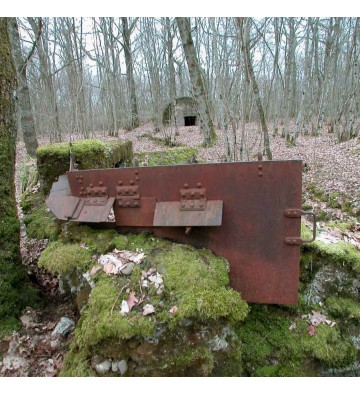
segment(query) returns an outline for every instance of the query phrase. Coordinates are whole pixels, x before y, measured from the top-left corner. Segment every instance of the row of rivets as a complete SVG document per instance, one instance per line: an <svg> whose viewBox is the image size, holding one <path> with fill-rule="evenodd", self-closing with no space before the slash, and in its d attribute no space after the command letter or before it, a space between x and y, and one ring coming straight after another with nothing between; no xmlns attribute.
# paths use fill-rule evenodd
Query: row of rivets
<svg viewBox="0 0 360 395"><path fill-rule="evenodd" d="M199 182L196 184L197 188L201 188L202 186L203 185ZM185 189L188 189L189 188L189 184L185 183L184 186Z"/></svg>
<svg viewBox="0 0 360 395"><path fill-rule="evenodd" d="M131 203L132 202L127 201L129 202L124 203L120 201L119 202L119 207L138 207L140 206L138 201L137 203L136 201Z"/></svg>

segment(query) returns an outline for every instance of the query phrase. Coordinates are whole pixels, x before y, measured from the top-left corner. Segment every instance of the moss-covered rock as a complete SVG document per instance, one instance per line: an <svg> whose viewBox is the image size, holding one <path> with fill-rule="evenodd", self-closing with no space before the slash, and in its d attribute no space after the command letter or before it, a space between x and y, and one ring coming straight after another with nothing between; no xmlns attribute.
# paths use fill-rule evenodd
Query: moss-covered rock
<svg viewBox="0 0 360 395"><path fill-rule="evenodd" d="M314 256L317 259L322 261L327 260L330 262L339 266L345 267L354 272L355 275L360 275L360 251L353 245L349 243L343 241L339 241L335 243L326 243L322 241L315 240L315 241L309 244L305 244L303 247L303 253L312 252ZM303 225L302 228L302 237L307 238L311 238L311 234L310 230Z"/></svg>
<svg viewBox="0 0 360 395"><path fill-rule="evenodd" d="M67 222L63 224L61 233L59 237L59 240L65 243L76 243L81 244L91 251L91 253L96 254L103 254L115 248L115 240L120 237L115 229L95 229L89 226L88 226L73 222Z"/></svg>
<svg viewBox="0 0 360 395"><path fill-rule="evenodd" d="M196 148L189 147L187 148L171 149L160 151L151 152L135 153L134 156L138 158L141 165L153 166L168 165L185 164L192 163L196 163L197 159L198 151Z"/></svg>
<svg viewBox="0 0 360 395"><path fill-rule="evenodd" d="M188 246L178 245L142 234L138 236L121 236L115 242L127 247L143 248L147 255L141 266L137 266L130 276L108 276L101 272L96 275L96 286L91 292L88 304L80 319L70 351L67 355L62 372L62 376L97 375L90 362L95 358L127 361L129 376L167 376L198 375L205 376L213 374L224 375L241 375L241 353L234 327L247 316L247 305L241 298L239 293L227 287L228 283L228 264L224 259L216 257L206 250L198 250ZM154 268L164 279L164 290L158 293L156 287L142 288L142 271ZM145 300L138 306L134 307L128 315L122 315L120 311L121 302L132 292ZM151 304L155 310L154 315L142 315L144 304ZM175 306L178 310L175 314L169 310ZM107 375L116 375L110 371Z"/></svg>
<svg viewBox="0 0 360 395"><path fill-rule="evenodd" d="M129 141L110 141L104 142L94 139L88 139L72 142L71 150L73 154L75 163L79 170L89 169L108 168L121 164L130 164L133 158L132 143ZM59 143L39 147L37 150L37 164L41 188L42 193L46 195L50 190L53 182L57 179L59 175L63 174L69 169L70 147L70 143Z"/></svg>
<svg viewBox="0 0 360 395"><path fill-rule="evenodd" d="M343 329L323 323L316 327L315 334L311 336L308 331L309 325L305 317L285 311L283 308L275 306L261 306L253 305L247 319L239 328L237 332L241 340L245 373L251 376L319 376L324 368L335 367L344 367L356 361L356 349Z"/></svg>
<svg viewBox="0 0 360 395"><path fill-rule="evenodd" d="M64 244L58 240L50 243L42 253L38 262L39 266L43 267L53 274L65 275L71 273L75 270L86 272L92 261L92 254L86 247L76 244Z"/></svg>

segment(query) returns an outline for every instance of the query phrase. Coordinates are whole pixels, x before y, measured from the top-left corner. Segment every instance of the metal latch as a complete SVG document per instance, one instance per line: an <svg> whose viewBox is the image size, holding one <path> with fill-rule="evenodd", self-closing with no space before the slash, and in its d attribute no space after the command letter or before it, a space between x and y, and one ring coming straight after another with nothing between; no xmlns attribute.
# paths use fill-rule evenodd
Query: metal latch
<svg viewBox="0 0 360 395"><path fill-rule="evenodd" d="M307 240L305 240L300 237L286 237L284 241L286 245L300 245L304 243L309 243L314 241L316 237L316 216L314 212L305 211L298 209L286 209L284 212L284 216L288 218L300 218L305 215L309 215L312 217L313 221L313 231L312 229L313 234L311 239Z"/></svg>

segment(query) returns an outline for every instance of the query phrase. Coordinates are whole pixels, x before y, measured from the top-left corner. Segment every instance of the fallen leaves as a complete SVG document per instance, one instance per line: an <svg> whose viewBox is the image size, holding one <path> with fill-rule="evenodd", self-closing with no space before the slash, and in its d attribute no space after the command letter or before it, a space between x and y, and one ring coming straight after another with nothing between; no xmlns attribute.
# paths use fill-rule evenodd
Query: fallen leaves
<svg viewBox="0 0 360 395"><path fill-rule="evenodd" d="M177 306L173 306L169 311L171 314L175 315L176 314L178 310Z"/></svg>
<svg viewBox="0 0 360 395"><path fill-rule="evenodd" d="M153 305L149 304L146 304L143 309L143 311L142 315L145 316L150 315L155 313L155 309Z"/></svg>
<svg viewBox="0 0 360 395"><path fill-rule="evenodd" d="M98 259L98 265L95 265L91 270L89 275L94 276L102 268L103 272L109 275L117 275L121 274L130 275L133 270L135 265L141 263L144 259L146 255L142 252L135 252L131 251L114 249L112 253L101 255Z"/></svg>
<svg viewBox="0 0 360 395"><path fill-rule="evenodd" d="M307 331L310 336L314 336L316 333L316 329L321 323L326 324L332 327L337 324L335 323L337 322L329 320L326 315L318 311L312 310L311 314L304 315L295 319L295 322L292 322L290 326L289 325L289 330L294 331L297 327L296 321L302 320L306 320L306 322L310 325L307 327Z"/></svg>
<svg viewBox="0 0 360 395"><path fill-rule="evenodd" d="M126 315L130 313L133 308L141 304L145 299L145 294L142 294L140 298L137 298L134 292L127 288L126 292L129 293L128 297L121 302L120 312L122 315Z"/></svg>
<svg viewBox="0 0 360 395"><path fill-rule="evenodd" d="M314 326L312 325L310 325L307 329L307 331L310 336L314 336L316 334L316 330Z"/></svg>
<svg viewBox="0 0 360 395"><path fill-rule="evenodd" d="M47 323L40 321L39 311L27 308L22 316L22 321L23 327L20 332L26 329L25 335L14 331L13 335L5 338L0 343L1 347L2 359L0 359L0 376L9 377L26 377L30 376L45 377L51 377L56 376L61 368L68 343L70 339L61 338L53 339L51 335L51 331L57 324L51 321Z"/></svg>
<svg viewBox="0 0 360 395"><path fill-rule="evenodd" d="M148 290L151 285L157 290L156 293L158 295L162 295L164 288L164 282L163 278L160 273L159 274L155 268L150 268L149 270L141 272L140 285L141 296L139 299L136 295L136 293L128 288L126 291L128 294L127 298L123 299L121 303L120 309L120 313L125 316L129 314L132 310L134 308L138 306L145 301L146 297L146 293L141 292L143 289ZM155 309L152 304L148 303L143 308L142 315L145 316L151 315L155 313ZM132 259L139 261L140 258L143 259L145 255L139 257L139 254L129 254L129 251L121 251L123 258ZM174 305L172 314L176 314L177 307ZM124 287L120 292L120 294L124 289Z"/></svg>

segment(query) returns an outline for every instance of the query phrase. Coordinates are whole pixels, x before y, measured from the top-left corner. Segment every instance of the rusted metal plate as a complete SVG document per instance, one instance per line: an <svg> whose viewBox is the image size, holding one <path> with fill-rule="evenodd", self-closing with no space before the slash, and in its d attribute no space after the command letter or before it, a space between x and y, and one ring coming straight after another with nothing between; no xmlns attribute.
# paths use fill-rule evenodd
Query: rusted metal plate
<svg viewBox="0 0 360 395"><path fill-rule="evenodd" d="M181 226L185 227L190 226L220 226L222 223L222 214L223 202L218 200L219 201L207 201L204 208L196 211L193 208L185 212L181 207L182 202L158 202L156 206L153 226L166 226L170 227L177 226Z"/></svg>
<svg viewBox="0 0 360 395"><path fill-rule="evenodd" d="M137 186L135 194L140 196L141 206L129 208L119 207L115 202L114 209L116 225L129 228L136 232L150 226L155 235L191 244L195 246L208 248L216 254L227 258L230 264L230 285L241 293L248 302L288 304L297 304L299 273L300 248L298 244L291 245L284 243L288 237L296 239L300 237L300 217L288 217L283 214L286 209L301 209L301 189L302 161L266 161L261 162L209 164L90 170L67 172L72 196L83 197L87 187L103 186L107 188L107 195L115 200L117 196L116 186ZM193 227L191 233L185 234L185 228L191 225L184 222L184 226L152 227L155 213L156 202L180 202L180 191L186 183L192 188L199 185L206 190L206 201L223 201L222 220L221 226L203 226ZM95 221L105 221L105 215ZM81 214L77 220L82 221Z"/></svg>
<svg viewBox="0 0 360 395"><path fill-rule="evenodd" d="M67 175L61 175L60 177L59 175L58 181L54 182L51 189L50 193L51 195L66 196L70 194L70 187Z"/></svg>
<svg viewBox="0 0 360 395"><path fill-rule="evenodd" d="M73 219L79 222L89 222L91 223L106 222L109 216L111 210L113 206L115 199L114 197L111 197L106 200L105 204L99 205L98 202L93 202L87 199L82 199L85 203L77 217ZM85 201L88 200L88 202Z"/></svg>
<svg viewBox="0 0 360 395"><path fill-rule="evenodd" d="M71 196L65 196L51 195L46 199L46 203L50 210L54 213L56 217L62 220L67 220L72 218L78 206L81 199Z"/></svg>

